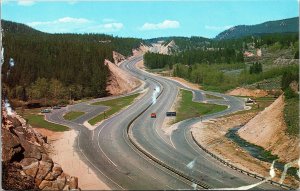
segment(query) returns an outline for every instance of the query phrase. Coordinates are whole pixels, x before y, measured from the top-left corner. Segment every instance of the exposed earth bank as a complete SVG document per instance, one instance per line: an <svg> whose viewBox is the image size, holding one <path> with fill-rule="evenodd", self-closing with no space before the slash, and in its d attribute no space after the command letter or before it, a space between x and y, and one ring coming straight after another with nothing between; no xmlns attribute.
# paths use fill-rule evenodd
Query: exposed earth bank
<svg viewBox="0 0 300 191"><path fill-rule="evenodd" d="M268 95L268 92L265 90L258 89L252 90L253 89L241 88L239 87L235 89L228 92L227 93L228 95L237 96L241 96L258 97L263 97Z"/></svg>
<svg viewBox="0 0 300 191"><path fill-rule="evenodd" d="M110 72L111 73L108 81L106 90L107 90L109 94L114 95L118 95L128 93L135 89L136 88L141 85L141 82L136 78L130 75L123 70L118 67L119 66L113 63L108 60L105 60L105 64L108 65Z"/></svg>
<svg viewBox="0 0 300 191"><path fill-rule="evenodd" d="M286 163L294 161L299 158L299 137L289 136L286 132L287 125L284 121L284 96L280 96L268 107L252 119L243 127L238 131L239 136L249 142L260 146L267 150L271 151L273 155L277 155L280 161L282 161Z"/></svg>
<svg viewBox="0 0 300 191"><path fill-rule="evenodd" d="M272 104L260 113L256 111L252 111L240 114L231 115L213 120L197 123L192 128L192 132L197 142L214 154L224 159L242 169L261 175L265 177L269 176L270 163L264 162L251 156L249 153L225 136L229 129L238 126L245 126L239 130L239 134L248 141L261 146L272 151L272 154L276 154L279 156L279 160L287 162L291 162L299 157L299 138L288 137L285 133L285 127L283 116L283 97L281 96ZM299 187L299 182L289 175L284 183ZM276 169L276 176L273 180L278 181L280 180L281 172Z"/></svg>

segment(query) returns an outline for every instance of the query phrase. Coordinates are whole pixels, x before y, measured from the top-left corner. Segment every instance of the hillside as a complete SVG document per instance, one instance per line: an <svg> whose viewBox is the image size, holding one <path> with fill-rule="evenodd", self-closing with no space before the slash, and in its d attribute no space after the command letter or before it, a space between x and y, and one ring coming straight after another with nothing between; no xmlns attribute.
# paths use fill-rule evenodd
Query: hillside
<svg viewBox="0 0 300 191"><path fill-rule="evenodd" d="M113 62L113 51L116 51L125 56L132 55L132 49L140 45L142 39L130 38L121 38L103 34L54 34L44 33L22 24L8 21L2 21L2 25L4 32L3 40L4 52L4 63L2 69L2 81L4 84L6 92L10 99L16 99L25 101L38 100L56 100L56 102L60 100L79 99L86 97L102 97L108 95L106 88L110 75L109 68L104 64L105 58ZM52 103L44 101L43 104L48 105ZM12 66L10 60L14 60ZM55 93L51 90L55 89Z"/></svg>
<svg viewBox="0 0 300 191"><path fill-rule="evenodd" d="M264 110L252 119L244 126L238 131L240 137L252 143L260 146L266 149L271 151L273 155L278 155L280 161L291 162L299 158L299 138L297 137L289 136L286 132L287 127L284 121L284 97L280 96L277 100Z"/></svg>
<svg viewBox="0 0 300 191"><path fill-rule="evenodd" d="M21 23L12 22L12 21L1 20L1 25L3 29L4 33L23 34L46 34L44 33L26 25Z"/></svg>
<svg viewBox="0 0 300 191"><path fill-rule="evenodd" d="M293 17L295 18L284 19L282 20L270 21L259 24L253 25L241 25L235 26L222 32L215 37L216 40L233 39L253 35L263 34L276 33L278 33L299 32L299 17Z"/></svg>

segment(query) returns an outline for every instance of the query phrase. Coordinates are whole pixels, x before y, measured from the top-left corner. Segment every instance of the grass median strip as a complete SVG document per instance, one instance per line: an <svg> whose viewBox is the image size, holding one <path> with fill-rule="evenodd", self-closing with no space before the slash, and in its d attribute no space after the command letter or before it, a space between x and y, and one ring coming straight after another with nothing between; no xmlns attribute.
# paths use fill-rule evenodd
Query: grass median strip
<svg viewBox="0 0 300 191"><path fill-rule="evenodd" d="M44 128L52 131L56 131L60 132L69 130L69 128L65 126L49 122L44 119L44 115L41 115L40 113L41 109L45 109L44 108L40 108L30 109L20 110L22 109L18 108L17 107L16 112L20 115L25 119L26 119L27 123L31 125L32 127L37 128Z"/></svg>
<svg viewBox="0 0 300 191"><path fill-rule="evenodd" d="M203 115L209 114L221 111L227 109L227 106L221 105L212 104L193 102L192 100L193 96L192 92L185 90L180 90L181 97L182 97L177 110L176 122L195 117L199 117Z"/></svg>
<svg viewBox="0 0 300 191"><path fill-rule="evenodd" d="M64 119L69 120L73 120L83 115L84 114L86 113L84 112L76 111L72 111L67 113L63 116Z"/></svg>
<svg viewBox="0 0 300 191"><path fill-rule="evenodd" d="M44 128L53 131L60 131L58 132L67 131L69 129L68 127L61 125L49 122L45 120L43 115L33 114L28 114L30 115L26 115L26 117L25 117L30 125L36 128Z"/></svg>
<svg viewBox="0 0 300 191"><path fill-rule="evenodd" d="M135 98L139 96L139 94L136 94L128 96L119 98L118 98L111 100L104 101L98 102L93 103L92 105L101 105L110 107L110 109L100 114L93 118L88 121L91 125L94 125L99 122L107 118L121 110L123 108L129 105L133 102Z"/></svg>
<svg viewBox="0 0 300 191"><path fill-rule="evenodd" d="M211 99L224 99L221 97L215 96L211 94L205 94L206 98Z"/></svg>

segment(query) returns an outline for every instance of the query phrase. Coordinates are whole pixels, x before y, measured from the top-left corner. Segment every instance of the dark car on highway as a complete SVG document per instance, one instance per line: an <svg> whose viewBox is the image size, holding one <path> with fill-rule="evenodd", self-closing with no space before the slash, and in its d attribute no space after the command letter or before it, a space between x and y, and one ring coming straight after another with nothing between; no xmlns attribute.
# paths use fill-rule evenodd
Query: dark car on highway
<svg viewBox="0 0 300 191"><path fill-rule="evenodd" d="M61 109L61 106L54 106L53 109Z"/></svg>
<svg viewBox="0 0 300 191"><path fill-rule="evenodd" d="M45 109L41 110L41 113L51 113L51 110L49 109Z"/></svg>

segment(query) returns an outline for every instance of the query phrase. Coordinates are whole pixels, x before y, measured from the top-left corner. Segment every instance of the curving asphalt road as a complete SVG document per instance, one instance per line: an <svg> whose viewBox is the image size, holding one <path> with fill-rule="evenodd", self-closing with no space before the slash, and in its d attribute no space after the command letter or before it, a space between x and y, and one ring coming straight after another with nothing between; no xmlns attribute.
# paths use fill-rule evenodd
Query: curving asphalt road
<svg viewBox="0 0 300 191"><path fill-rule="evenodd" d="M102 98L74 105L58 110L46 115L47 120L57 123L69 126L79 132L74 146L82 158L111 189L128 189L132 190L139 189L191 189L195 188L195 184L191 181L169 170L171 168L195 180L206 185L210 188L233 188L259 182L255 179L247 176L231 169L223 165L208 155L198 147L192 139L190 132L190 126L200 120L199 118L194 118L183 121L178 124L178 128L169 136L164 133L161 129L165 116L165 112L170 109L177 95L179 88L184 88L193 92L194 96L193 101L223 104L228 106L227 110L201 117L204 119L214 118L244 109L244 103L241 99L213 92L207 92L200 90L193 90L188 88L177 82L145 72L136 68L135 64L143 58L141 57L134 57L129 60L124 62L120 67L145 82L144 86L137 89L132 93L138 92L146 88L148 91L138 100L126 109L120 112L116 115L104 121L92 131L83 126L83 122L93 117L108 108L101 106L96 106L88 105L92 102L116 98L114 97ZM73 110L86 111L85 115L72 121L65 121L62 116L69 110ZM143 153L132 144L132 140L145 152L165 164L169 169L155 162ZM260 189L281 189L266 182L258 187ZM160 93L154 105L152 102L153 92L159 87ZM205 98L207 93L224 98L215 100ZM158 115L156 119L149 118L152 111ZM127 126L131 124L129 134L127 132ZM197 189L203 188L199 184Z"/></svg>

